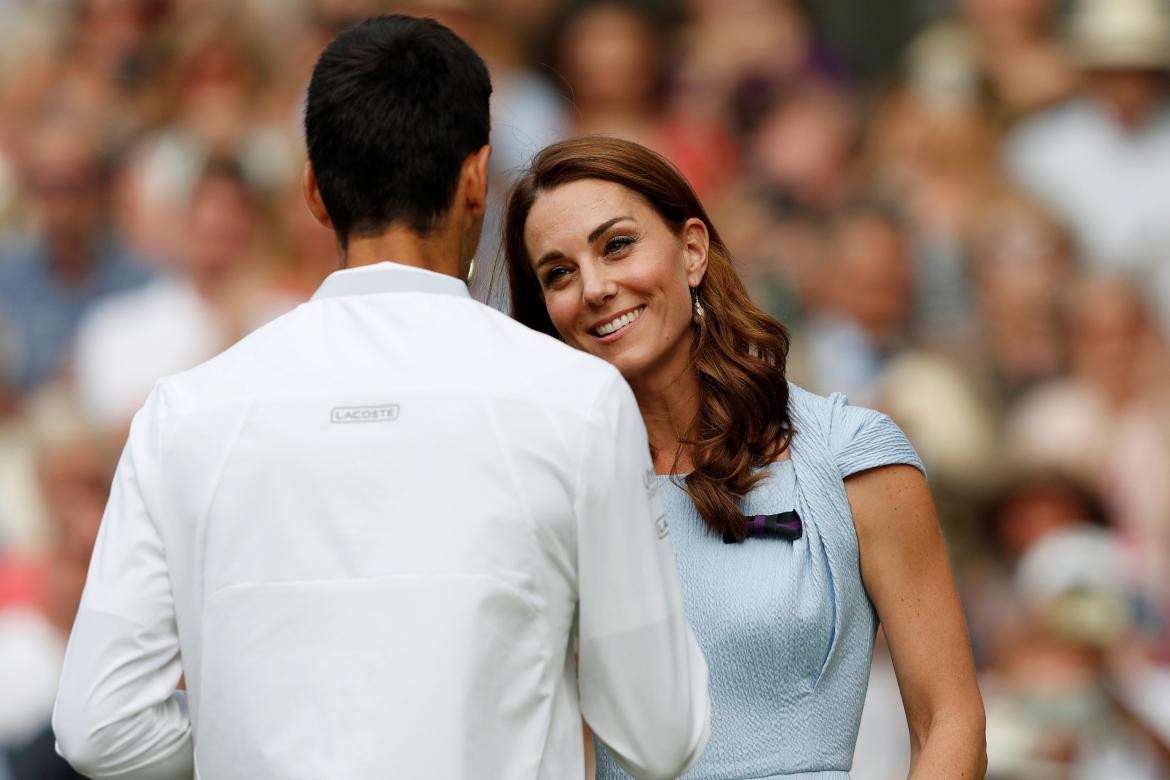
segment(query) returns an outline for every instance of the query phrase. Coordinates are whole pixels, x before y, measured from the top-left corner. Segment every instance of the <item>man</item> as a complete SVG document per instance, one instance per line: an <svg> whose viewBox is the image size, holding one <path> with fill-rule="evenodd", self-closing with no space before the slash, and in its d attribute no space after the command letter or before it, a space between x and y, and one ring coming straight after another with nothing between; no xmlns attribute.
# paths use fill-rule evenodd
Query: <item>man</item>
<svg viewBox="0 0 1170 780"><path fill-rule="evenodd" d="M67 366L80 321L95 305L116 295L143 286L152 276L145 263L128 251L114 231L103 230L102 197L109 173L98 137L78 118L64 111L41 120L29 135L25 183L36 220L36 231L22 240L0 243L0 327L11 350L2 368L14 391L23 395L59 377Z"/></svg>
<svg viewBox="0 0 1170 780"><path fill-rule="evenodd" d="M434 21L395 16L373 19L339 36L321 55L309 88L305 123L310 159L303 182L310 210L338 236L347 268L330 276L312 300L200 367L161 382L134 421L103 523L65 663L54 722L61 753L93 777L279 778L565 778L583 775L581 715L638 776L672 777L686 770L705 746L709 709L705 663L683 617L672 554L653 487L645 433L631 394L613 369L524 328L470 299L463 281L481 229L487 188L489 80L482 62L468 46Z"/></svg>
<svg viewBox="0 0 1170 780"><path fill-rule="evenodd" d="M1170 4L1165 0L1077 0L1071 13L1070 44L1084 75L1083 93L1020 124L1005 140L1005 164L1010 175L1073 230L1085 264L1090 270L1128 274L1139 280L1156 306L1164 328L1170 328L1170 234L1170 159Z"/></svg>
<svg viewBox="0 0 1170 780"><path fill-rule="evenodd" d="M79 324L74 354L74 386L86 419L102 429L123 430L160 377L187 369L211 357L247 333L301 302L265 283L259 271L256 237L261 228L261 207L241 168L233 160L212 158L197 177L184 209L182 251L174 257L173 273L141 288L117 295L94 306Z"/></svg>

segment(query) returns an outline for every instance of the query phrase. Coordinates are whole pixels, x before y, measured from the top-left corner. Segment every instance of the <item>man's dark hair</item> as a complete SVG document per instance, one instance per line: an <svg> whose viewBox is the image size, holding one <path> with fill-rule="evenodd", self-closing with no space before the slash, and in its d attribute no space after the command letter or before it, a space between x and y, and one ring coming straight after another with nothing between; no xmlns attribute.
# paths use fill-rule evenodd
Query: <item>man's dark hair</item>
<svg viewBox="0 0 1170 780"><path fill-rule="evenodd" d="M374 17L339 35L325 49L314 68L307 95L305 127L308 152L326 208L343 247L351 236L375 236L396 221L425 236L451 207L464 159L488 143L490 79L481 57L451 31L434 20L395 15Z"/></svg>

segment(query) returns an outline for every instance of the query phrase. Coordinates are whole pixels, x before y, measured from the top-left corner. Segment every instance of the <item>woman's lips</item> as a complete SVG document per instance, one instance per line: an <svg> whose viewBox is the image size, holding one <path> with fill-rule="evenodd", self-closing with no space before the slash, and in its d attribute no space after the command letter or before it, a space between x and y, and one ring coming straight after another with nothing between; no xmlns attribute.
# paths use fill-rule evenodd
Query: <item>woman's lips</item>
<svg viewBox="0 0 1170 780"><path fill-rule="evenodd" d="M589 331L593 337L603 342L609 342L615 340L625 333L640 317L646 307L642 305L595 326Z"/></svg>

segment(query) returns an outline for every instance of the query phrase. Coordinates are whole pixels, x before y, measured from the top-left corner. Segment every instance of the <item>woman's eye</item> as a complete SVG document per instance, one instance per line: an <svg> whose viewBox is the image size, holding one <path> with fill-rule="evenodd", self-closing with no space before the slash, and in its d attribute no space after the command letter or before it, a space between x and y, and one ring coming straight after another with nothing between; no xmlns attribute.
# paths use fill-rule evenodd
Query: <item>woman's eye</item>
<svg viewBox="0 0 1170 780"><path fill-rule="evenodd" d="M608 255L619 253L635 243L635 239L629 236L620 235L610 238L605 245L605 253Z"/></svg>
<svg viewBox="0 0 1170 780"><path fill-rule="evenodd" d="M545 271L542 277L542 282L545 287L549 287L554 285L570 272L565 266L557 266Z"/></svg>

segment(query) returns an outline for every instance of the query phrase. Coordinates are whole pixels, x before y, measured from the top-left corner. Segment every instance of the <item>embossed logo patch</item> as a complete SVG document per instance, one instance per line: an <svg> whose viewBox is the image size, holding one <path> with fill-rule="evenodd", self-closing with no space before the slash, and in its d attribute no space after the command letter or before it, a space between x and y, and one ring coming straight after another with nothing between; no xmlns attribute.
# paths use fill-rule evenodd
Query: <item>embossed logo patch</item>
<svg viewBox="0 0 1170 780"><path fill-rule="evenodd" d="M665 513L656 520L656 525L657 535L659 539L664 539L669 533L669 525Z"/></svg>
<svg viewBox="0 0 1170 780"><path fill-rule="evenodd" d="M330 410L330 422L334 424L386 422L397 420L399 415L399 407L396 403L391 405L363 406L337 407Z"/></svg>

